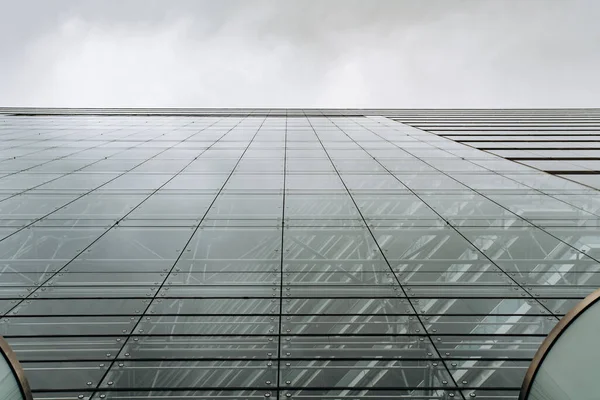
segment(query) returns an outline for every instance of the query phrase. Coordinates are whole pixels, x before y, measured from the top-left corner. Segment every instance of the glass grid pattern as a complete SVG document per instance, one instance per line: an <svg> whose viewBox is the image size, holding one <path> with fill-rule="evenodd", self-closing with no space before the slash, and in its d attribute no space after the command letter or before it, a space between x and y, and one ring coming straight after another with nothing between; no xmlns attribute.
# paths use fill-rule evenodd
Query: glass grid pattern
<svg viewBox="0 0 600 400"><path fill-rule="evenodd" d="M381 116L292 111L248 112L187 116L109 116L77 115L3 116L0 131L0 332L14 349L27 374L36 399L454 399L516 400L525 371L540 343L565 312L600 285L599 198L595 190Z"/></svg>

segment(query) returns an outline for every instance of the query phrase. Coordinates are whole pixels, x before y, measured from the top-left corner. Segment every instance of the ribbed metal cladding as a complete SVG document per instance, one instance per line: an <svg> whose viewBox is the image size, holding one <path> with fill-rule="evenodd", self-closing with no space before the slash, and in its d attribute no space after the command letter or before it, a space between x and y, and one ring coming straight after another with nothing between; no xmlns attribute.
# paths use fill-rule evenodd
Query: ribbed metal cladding
<svg viewBox="0 0 600 400"><path fill-rule="evenodd" d="M406 110L392 112L393 119L505 158L597 189L600 188L600 109L532 109L530 110L445 110L412 111Z"/></svg>

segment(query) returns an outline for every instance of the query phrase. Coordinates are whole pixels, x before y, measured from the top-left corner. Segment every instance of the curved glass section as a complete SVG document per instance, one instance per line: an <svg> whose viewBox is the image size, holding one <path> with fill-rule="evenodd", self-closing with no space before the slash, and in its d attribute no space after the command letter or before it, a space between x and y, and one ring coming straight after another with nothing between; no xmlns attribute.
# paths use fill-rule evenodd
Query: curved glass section
<svg viewBox="0 0 600 400"><path fill-rule="evenodd" d="M523 400L592 400L598 398L598 380L599 376L598 363L600 352L599 340L600 318L600 289L589 296L564 317L544 342L535 357L526 377L521 398Z"/></svg>
<svg viewBox="0 0 600 400"><path fill-rule="evenodd" d="M0 353L3 355L0 358L0 398L4 400L28 400L32 399L32 395L22 369L10 347L2 337L0 337Z"/></svg>

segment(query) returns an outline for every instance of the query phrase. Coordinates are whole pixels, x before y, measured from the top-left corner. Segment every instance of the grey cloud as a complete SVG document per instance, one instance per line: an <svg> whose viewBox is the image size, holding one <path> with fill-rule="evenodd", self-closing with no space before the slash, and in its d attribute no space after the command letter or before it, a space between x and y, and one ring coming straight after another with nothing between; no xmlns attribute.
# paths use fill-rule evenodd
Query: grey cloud
<svg viewBox="0 0 600 400"><path fill-rule="evenodd" d="M4 13L0 17L0 106L125 106L402 107L557 107L598 106L600 87L600 26L600 4L594 0L516 1L512 0L372 1L339 0L275 1L133 1L0 1Z"/></svg>

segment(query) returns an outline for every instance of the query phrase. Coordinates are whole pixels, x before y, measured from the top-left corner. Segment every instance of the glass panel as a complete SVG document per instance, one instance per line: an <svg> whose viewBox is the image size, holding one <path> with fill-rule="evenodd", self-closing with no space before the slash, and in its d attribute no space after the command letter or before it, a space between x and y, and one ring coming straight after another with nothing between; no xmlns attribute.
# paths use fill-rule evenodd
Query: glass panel
<svg viewBox="0 0 600 400"><path fill-rule="evenodd" d="M444 381L449 385L450 377L442 365L433 366L430 361L407 361L403 360L391 361L366 360L356 361L331 360L325 361L316 360L314 361L290 361L281 372L283 381L291 381L294 386L310 388L328 388L369 389L378 388L401 389L418 387L424 379L431 379L431 386L442 386Z"/></svg>
<svg viewBox="0 0 600 400"><path fill-rule="evenodd" d="M54 361L66 361L70 359L87 360L100 360L114 358L120 349L126 337L102 337L31 337L9 338L9 342L13 350L21 362L26 362L35 360Z"/></svg>
<svg viewBox="0 0 600 400"><path fill-rule="evenodd" d="M20 231L0 242L0 258L4 260L13 260L17 259L26 260L47 260L51 259L58 260L70 260L102 234L105 230L94 228L39 228L34 226Z"/></svg>
<svg viewBox="0 0 600 400"><path fill-rule="evenodd" d="M224 359L237 358L267 360L277 353L277 342L271 337L258 336L246 337L242 336L233 338L226 336L135 336L128 344L127 349L122 351L119 357L133 360L144 359ZM130 354L125 356L125 352Z"/></svg>
<svg viewBox="0 0 600 400"><path fill-rule="evenodd" d="M77 389L84 390L95 387L104 374L106 367L100 367L98 362L69 361L71 362L37 363L23 363L24 370L32 391L57 390Z"/></svg>
<svg viewBox="0 0 600 400"><path fill-rule="evenodd" d="M123 366L118 368L118 373L102 382L101 387L115 389L150 387L199 388L245 388L266 387L275 383L277 379L277 367L269 366L267 361L176 361L166 360L164 361L129 361L123 362ZM173 380L173 373L177 376L177 381Z"/></svg>

